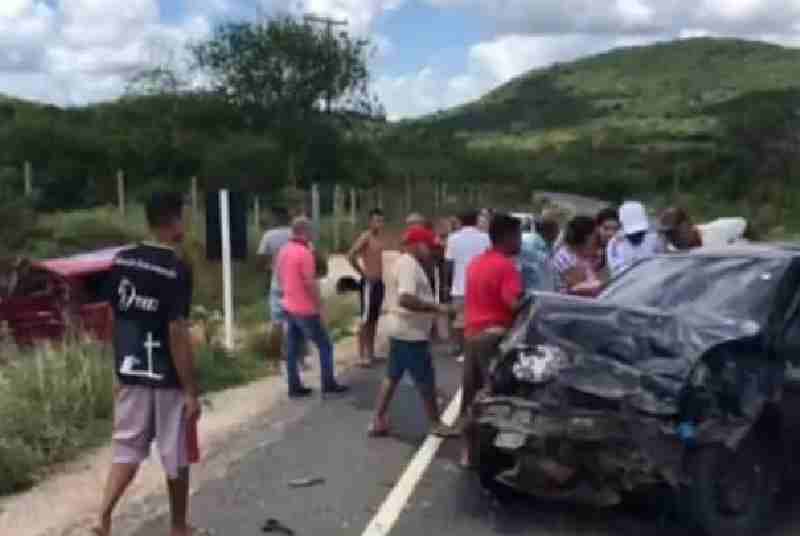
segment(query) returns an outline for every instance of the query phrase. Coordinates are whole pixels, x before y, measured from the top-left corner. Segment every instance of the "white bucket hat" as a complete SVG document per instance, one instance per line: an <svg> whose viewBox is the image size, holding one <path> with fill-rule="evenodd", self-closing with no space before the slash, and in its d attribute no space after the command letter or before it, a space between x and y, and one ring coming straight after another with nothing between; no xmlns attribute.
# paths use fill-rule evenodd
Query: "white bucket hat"
<svg viewBox="0 0 800 536"><path fill-rule="evenodd" d="M644 232L649 230L650 226L647 214L643 204L635 201L627 201L619 208L619 216L624 235L629 235Z"/></svg>

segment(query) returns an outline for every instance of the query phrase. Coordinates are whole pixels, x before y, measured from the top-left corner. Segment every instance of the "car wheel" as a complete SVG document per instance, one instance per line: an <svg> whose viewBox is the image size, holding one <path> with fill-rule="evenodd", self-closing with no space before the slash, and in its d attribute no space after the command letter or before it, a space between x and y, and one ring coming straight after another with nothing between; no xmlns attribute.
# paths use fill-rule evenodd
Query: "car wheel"
<svg viewBox="0 0 800 536"><path fill-rule="evenodd" d="M497 476L503 471L512 467L515 462L513 456L500 450L494 446L495 433L484 429L479 432L474 440L473 452L477 454L476 461L481 486L502 502L510 502L519 496L518 492L497 480Z"/></svg>
<svg viewBox="0 0 800 536"><path fill-rule="evenodd" d="M747 438L735 452L720 445L706 446L692 451L687 460L687 469L692 483L684 490L683 503L695 527L711 536L734 536L756 534L767 526L774 505L777 473L775 466L771 462L770 449L751 438Z"/></svg>

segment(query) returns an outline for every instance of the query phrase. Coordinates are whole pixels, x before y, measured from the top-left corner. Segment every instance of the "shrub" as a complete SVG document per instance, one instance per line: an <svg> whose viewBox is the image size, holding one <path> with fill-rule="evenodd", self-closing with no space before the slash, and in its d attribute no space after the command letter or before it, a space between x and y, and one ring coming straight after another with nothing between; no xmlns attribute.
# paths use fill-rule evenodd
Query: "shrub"
<svg viewBox="0 0 800 536"><path fill-rule="evenodd" d="M111 423L113 374L110 351L98 343L71 341L60 347L44 346L31 350L20 350L7 346L4 351L16 353L0 373L0 439L0 481L0 493L12 492L33 483L41 474L45 465L66 460L81 448L106 438Z"/></svg>

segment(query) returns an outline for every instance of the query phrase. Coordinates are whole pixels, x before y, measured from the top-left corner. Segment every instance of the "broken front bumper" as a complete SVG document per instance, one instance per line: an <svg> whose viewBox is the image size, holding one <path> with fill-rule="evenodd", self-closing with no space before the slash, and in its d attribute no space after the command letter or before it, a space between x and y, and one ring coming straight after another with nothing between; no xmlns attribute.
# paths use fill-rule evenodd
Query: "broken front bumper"
<svg viewBox="0 0 800 536"><path fill-rule="evenodd" d="M497 472L496 479L506 485L537 496L571 499L600 506L610 506L619 502L622 493L646 486L666 482L677 487L680 471L683 448L671 425L659 419L634 414L578 408L545 408L537 402L511 397L482 398L475 405L475 422L480 442L479 463L484 463L484 453L494 452L493 460L503 459L503 467Z"/></svg>

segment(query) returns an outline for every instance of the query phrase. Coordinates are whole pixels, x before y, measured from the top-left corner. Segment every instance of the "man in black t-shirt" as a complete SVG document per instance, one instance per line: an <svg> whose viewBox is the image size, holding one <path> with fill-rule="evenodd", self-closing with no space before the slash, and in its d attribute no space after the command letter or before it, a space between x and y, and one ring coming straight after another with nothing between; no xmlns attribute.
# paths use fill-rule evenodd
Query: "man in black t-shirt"
<svg viewBox="0 0 800 536"><path fill-rule="evenodd" d="M122 251L115 259L108 286L108 298L114 311L114 353L118 385L115 397L113 442L113 462L105 492L98 526L94 530L98 536L110 536L112 511L134 477L140 464L148 455L151 443L156 442L167 477L172 515L172 536L186 536L192 533L186 519L189 487L189 463L196 461L196 423L201 411L188 329L192 290L191 272L174 248L183 240L182 199L174 194L155 194L147 206L147 218L155 240Z"/></svg>

